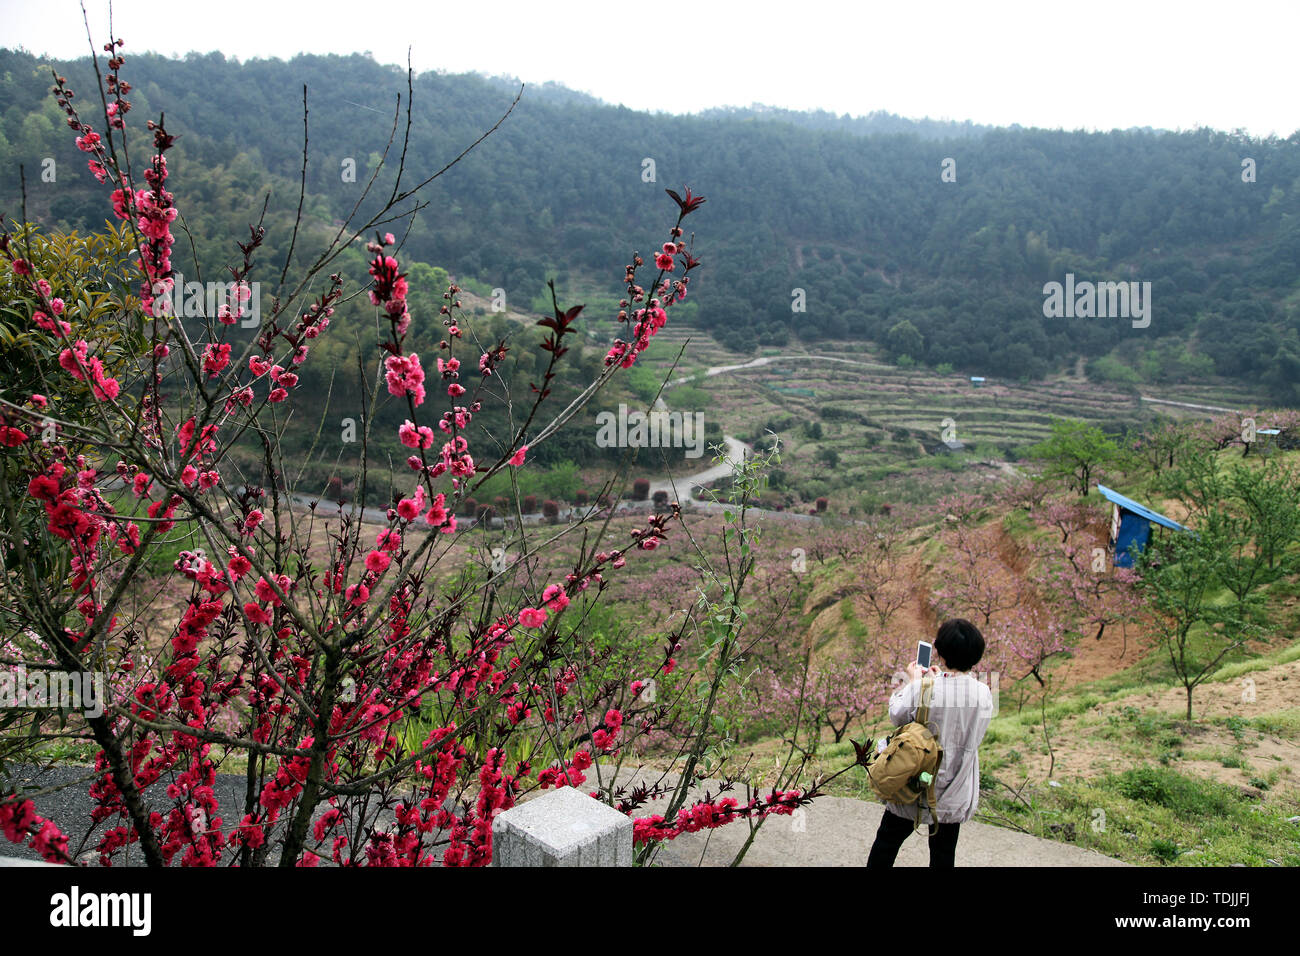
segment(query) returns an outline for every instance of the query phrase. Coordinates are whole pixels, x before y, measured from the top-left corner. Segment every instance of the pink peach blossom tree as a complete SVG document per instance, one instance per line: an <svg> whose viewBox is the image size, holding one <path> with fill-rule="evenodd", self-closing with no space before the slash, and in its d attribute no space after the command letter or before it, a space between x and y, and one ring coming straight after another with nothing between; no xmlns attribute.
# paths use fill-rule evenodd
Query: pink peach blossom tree
<svg viewBox="0 0 1300 956"><path fill-rule="evenodd" d="M283 264L266 262L263 225L254 224L229 270L233 282L218 312L195 325L172 314L174 229L185 193L167 163L176 138L160 116L144 138L128 138L129 93L120 40L112 39L101 82L102 125L83 112L64 78L55 76L53 91L129 242L135 289L107 319L116 334L90 333L30 226L0 236L0 265L30 319L32 356L48 386L0 393L0 501L6 586L0 616L14 641L5 663L101 673L108 684L104 712L76 719L71 732L94 748L91 827L74 845L63 822L41 817L30 794L0 792L0 830L55 862L79 861L87 849L102 865L484 865L492 858L492 818L534 790L597 781L596 794L632 816L659 795L668 811L634 819L641 855L681 833L791 812L818 793L789 777L765 795L688 799L687 788L702 767L714 768L712 710L732 669L745 618L738 602L747 571L743 521L728 540L739 562L715 573L703 625L663 644L651 672L593 682L580 646L584 615L614 576L633 574L639 561L678 533L679 508L649 516L623 546L603 545L606 524L594 528L568 572L537 584L517 574L521 561L481 578L465 573L446 586L433 573L452 553L462 504L492 476L519 467L622 370L630 368L687 293L698 260L681 224L705 199L668 190L677 216L649 260L633 255L623 274L622 335L608 348L602 373L562 408L552 408L583 306L561 307L552 284L552 314L541 320L541 372L523 403L501 388L507 343L477 345L453 282L437 315L412 314L400 242L387 226L415 215L420 190L456 162L415 183L398 111L387 148L364 191L377 201L309 259L300 210ZM368 406L396 400L406 413L396 436L408 450L406 482L377 522L360 510L369 476L363 447L356 504L346 508L297 503L280 443L301 370L338 309L360 292L368 299L380 341L370 361ZM681 780L629 795L600 779L601 765L656 732L677 740ZM508 402L510 432L471 447L469 424L491 400ZM234 332L248 318L252 285L261 275L280 276L272 306L249 339ZM331 266L354 241L365 244L370 282L356 291ZM647 679L673 680L680 656L695 649L701 658L673 694L646 701ZM147 572L179 539L187 543L164 574L179 606L161 604ZM438 354L422 356L408 346L412 323L441 323ZM253 442L264 463L262 482L240 474L231 453L239 441ZM583 524L522 536L521 549L532 554ZM224 771L245 781L241 798L223 803L214 784ZM391 196L375 193L381 169L393 175ZM38 737L52 715L47 709L31 716Z"/></svg>

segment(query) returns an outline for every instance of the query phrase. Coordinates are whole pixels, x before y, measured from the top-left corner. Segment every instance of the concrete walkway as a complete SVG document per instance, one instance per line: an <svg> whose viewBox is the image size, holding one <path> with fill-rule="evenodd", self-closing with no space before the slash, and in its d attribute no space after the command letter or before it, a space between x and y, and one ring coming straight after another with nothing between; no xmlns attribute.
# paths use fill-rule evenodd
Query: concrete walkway
<svg viewBox="0 0 1300 956"><path fill-rule="evenodd" d="M864 866L885 806L855 798L823 796L790 816L771 816L763 823L741 866ZM956 853L958 867L1004 866L1019 867L1098 867L1130 865L1094 851L971 820L962 826ZM683 835L666 843L656 862L665 866L728 866L750 834L746 822L738 821L715 830ZM897 866L928 866L928 848L923 831L908 837L897 858ZM638 818L663 811L668 801L659 799L638 810ZM651 782L658 776L625 772L619 780ZM745 803L749 798L740 787L724 794ZM707 782L712 796L719 796L718 781ZM694 787L689 801L703 795L702 787ZM589 771L588 790L595 779Z"/></svg>
<svg viewBox="0 0 1300 956"><path fill-rule="evenodd" d="M820 797L800 815L770 817L761 827L741 866L864 866L885 807L850 798ZM1126 866L1123 862L1089 850L973 821L962 826L956 853L956 865L963 867L996 866L1029 867L1087 866ZM705 865L728 866L748 836L748 827L739 822L709 833L686 834L669 843L659 858L664 865L687 866ZM923 831L907 838L897 858L897 866L928 866L928 848Z"/></svg>
<svg viewBox="0 0 1300 956"><path fill-rule="evenodd" d="M741 865L748 866L864 866L884 805L851 798L826 796L789 816L772 816L765 821ZM969 822L962 827L956 855L957 866L1051 867L1056 866L1123 866L1127 864L1092 851L977 822ZM666 866L728 866L750 833L744 820L714 830L684 835L666 842L655 863ZM70 836L74 852L86 831L92 804L84 783L41 796L35 801L39 812L56 820ZM18 768L16 783L43 787L80 780L91 768L78 766L44 768ZM219 773L215 788L226 820L235 819L242 805L245 780L240 776ZM907 838L896 861L898 866L927 866L929 852L922 835ZM39 856L27 847L11 844L0 836L0 866L39 862ZM169 808L162 781L146 792L146 799L156 810ZM659 775L626 770L618 777L624 785L657 780ZM636 811L639 818L663 811L668 801L659 799ZM583 792L596 788L596 774L590 770ZM142 865L138 850L120 863ZM741 788L727 793L744 803L748 799ZM720 793L717 781L708 781L709 790L715 798ZM703 795L703 787L692 788L691 801ZM609 768L603 768L603 786L611 781ZM96 855L91 851L82 858L95 866Z"/></svg>

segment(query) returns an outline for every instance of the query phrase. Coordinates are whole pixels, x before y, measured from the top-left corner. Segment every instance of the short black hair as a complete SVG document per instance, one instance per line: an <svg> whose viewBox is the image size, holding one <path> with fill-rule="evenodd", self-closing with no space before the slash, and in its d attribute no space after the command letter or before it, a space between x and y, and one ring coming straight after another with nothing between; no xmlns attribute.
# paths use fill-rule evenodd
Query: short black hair
<svg viewBox="0 0 1300 956"><path fill-rule="evenodd" d="M985 641L977 626L964 619L951 619L943 623L939 628L933 645L949 667L961 671L969 671L981 660L985 650Z"/></svg>

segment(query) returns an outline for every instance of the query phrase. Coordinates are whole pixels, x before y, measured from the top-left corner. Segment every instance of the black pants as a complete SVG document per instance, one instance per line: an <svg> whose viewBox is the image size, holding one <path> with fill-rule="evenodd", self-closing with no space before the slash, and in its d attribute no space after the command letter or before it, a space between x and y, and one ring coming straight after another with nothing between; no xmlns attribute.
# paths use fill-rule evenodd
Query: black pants
<svg viewBox="0 0 1300 956"><path fill-rule="evenodd" d="M885 868L892 867L903 842L913 831L913 820L898 816L885 810L866 864L867 868ZM933 835L929 836L930 867L951 868L955 867L955 850L959 835L960 823L939 823ZM923 834L929 833L927 826L923 823L919 832Z"/></svg>

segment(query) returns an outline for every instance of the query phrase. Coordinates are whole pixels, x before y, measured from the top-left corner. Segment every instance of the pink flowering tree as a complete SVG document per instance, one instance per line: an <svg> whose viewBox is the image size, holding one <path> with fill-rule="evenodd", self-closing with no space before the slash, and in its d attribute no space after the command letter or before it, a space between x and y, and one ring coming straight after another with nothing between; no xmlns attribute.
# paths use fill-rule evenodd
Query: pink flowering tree
<svg viewBox="0 0 1300 956"><path fill-rule="evenodd" d="M877 519L864 526L865 543L852 564L863 597L874 613L878 625L877 634L885 634L893 615L915 597L902 567L904 537L898 524L888 520Z"/></svg>
<svg viewBox="0 0 1300 956"><path fill-rule="evenodd" d="M1195 443L1195 429L1184 422L1165 422L1148 428L1138 434L1128 444L1127 451L1139 462L1153 473L1158 475L1164 468L1173 468L1182 457L1192 451Z"/></svg>
<svg viewBox="0 0 1300 956"><path fill-rule="evenodd" d="M1004 651L1004 658L1014 665L1018 663L1023 677L1033 677L1041 687L1047 684L1046 663L1053 658L1066 653L1070 647L1066 626L1049 610L1041 607L1021 605L1001 614L998 620L990 625L990 636Z"/></svg>
<svg viewBox="0 0 1300 956"><path fill-rule="evenodd" d="M902 652L890 655L882 645L876 645L871 653L861 650L833 654L814 660L808 652L798 667L787 673L771 673L765 701L765 711L777 718L787 739L800 750L815 755L820 744L823 729L828 730L838 744L855 722L869 715L877 714L892 692L891 679L904 657Z"/></svg>
<svg viewBox="0 0 1300 956"><path fill-rule="evenodd" d="M688 634L697 648L691 663L693 701L684 696L676 718L677 740L671 765L676 773L658 772L629 789L615 790L616 806L626 812L650 811L635 822L634 838L638 862L653 864L666 842L686 834L743 820L749 834L731 863L742 860L767 818L789 814L814 799L837 774L800 785L807 759L788 746L766 793L750 782L736 779L727 769L736 740L734 727L728 727L726 700L761 700L764 688L754 686L754 661L772 636L773 617L751 619L751 610L765 603L762 593L756 601L749 596L758 563L759 528L750 523L750 511L765 485L765 470L776 457L773 451L733 465L732 481L726 499L713 498L724 506L720 556L696 545L697 598L673 636L672 652L680 651ZM697 780L718 779L716 791L707 785L703 793L692 796L690 785ZM783 589L770 587L767 597Z"/></svg>
<svg viewBox="0 0 1300 956"><path fill-rule="evenodd" d="M1200 421L1185 427L1186 433L1193 443L1197 442L1217 450L1239 445L1243 448L1243 456L1249 454L1252 447L1257 446L1259 437L1256 433L1260 429L1279 429L1294 438L1300 427L1300 413L1293 409L1262 409L1219 415L1208 421Z"/></svg>
<svg viewBox="0 0 1300 956"><path fill-rule="evenodd" d="M1132 568L1114 568L1104 517L1093 506L1073 500L1049 499L1033 509L1032 516L1039 524L1062 534L1059 542L1044 541L1031 545L1035 578L1047 604L1075 637L1088 635L1100 641L1108 626L1125 623L1136 618L1140 609L1140 601L1135 590L1136 574Z"/></svg>
<svg viewBox="0 0 1300 956"><path fill-rule="evenodd" d="M820 564L838 558L842 567L852 569L855 591L861 594L871 608L882 630L887 626L890 619L912 596L905 580L901 564L904 543L902 526L896 518L876 515L850 525L825 527L809 540L806 554Z"/></svg>
<svg viewBox="0 0 1300 956"><path fill-rule="evenodd" d="M1021 686L1029 676L1037 682L1041 725L1049 756L1048 777L1053 773L1055 760L1047 711L1050 695L1061 686L1062 678L1059 672L1045 667L1055 657L1068 654L1071 644L1066 626L1051 610L1032 605L1021 604L1003 613L987 632L990 645L996 649L994 655ZM1025 702L1022 694L1021 705Z"/></svg>
<svg viewBox="0 0 1300 956"><path fill-rule="evenodd" d="M941 501L942 522L940 535L945 551L936 575L939 585L930 597L931 609L940 617L968 617L982 627L990 625L1000 615L1022 604L1025 589L1022 576L1002 560L992 528L979 525L981 500L971 495L958 495Z"/></svg>
<svg viewBox="0 0 1300 956"><path fill-rule="evenodd" d="M131 107L120 40L111 40L98 94L102 123L81 111L64 78L54 77L54 93L133 257L106 255L135 288L91 288L91 306L69 304L81 278L60 271L28 225L0 235L0 263L17 298L40 384L6 378L0 399L2 543L7 584L0 611L9 643L5 664L101 674L107 685L103 713L74 718L71 732L94 748L91 829L79 836L39 814L30 794L0 791L0 830L58 863L91 855L104 865L481 865L491 861L493 816L537 788L583 785L608 760L658 732L681 760L680 779L628 794L598 779L593 792L632 816L658 797L667 809L634 821L642 859L677 834L793 810L818 792L785 784L744 800L687 791L702 770L716 768L713 711L733 672L745 618L738 599L746 578L744 520L727 540L739 562L710 573L713 589L686 630L662 646L652 670L593 679L581 642L583 616L609 583L677 533L678 508L650 516L625 545L604 545L599 523L567 572L536 583L514 563L488 576L436 577L458 539L461 504L492 476L519 468L621 370L632 367L686 293L698 260L681 224L705 199L669 190L677 218L647 264L639 254L625 267L620 321L627 331L607 351L602 374L559 408L555 401L583 307L554 304L539 344L477 346L455 283L445 290L439 314L412 314L399 241L384 226L415 214L419 190L453 164L414 184L398 112L390 141L364 192L376 200L319 250L295 224L284 263L264 261L265 228L254 224L230 266L228 293L216 313L194 324L173 314L175 226L185 193L167 165L175 137L159 118L141 138L125 122ZM364 445L354 507L298 502L279 442L302 370L339 309L360 293L368 300L379 341L369 360L370 403L399 402L406 418L395 433L409 453L395 502L376 519L359 510L370 477ZM542 356L526 402L509 404L509 432L472 446L470 424L500 393L506 350L536 347ZM331 266L353 241L367 240L369 284L357 291ZM694 651L700 659L676 696L647 701L647 679L673 676L680 655ZM279 276L277 295L250 337L237 335L249 316L254 281ZM435 362L408 347L412 323L442 324ZM241 473L233 454L250 442L262 461L262 481ZM223 771L245 782L239 800L220 802L214 784ZM523 553L542 552L568 528L536 531L551 538L519 540ZM29 728L39 739L53 714L38 708ZM121 300L94 317L98 292ZM382 170L391 177L391 195L374 192ZM162 559L166 588L149 578Z"/></svg>
<svg viewBox="0 0 1300 956"><path fill-rule="evenodd" d="M1103 519L1092 506L1076 500L1067 501L1055 498L1040 503L1032 509L1031 516L1041 524L1049 526L1060 532L1062 545L1068 543L1071 536L1086 529L1091 525L1097 524Z"/></svg>
<svg viewBox="0 0 1300 956"><path fill-rule="evenodd" d="M943 522L940 539L945 549L934 574L938 585L930 597L931 608L937 618L966 617L974 621L985 635L987 650L980 668L999 674L1000 687L1014 696L1020 709L1031 699L1039 697L1044 713L1049 694L1060 686L1049 663L1067 653L1084 622L1117 611L1082 610L1088 599L1085 588L1106 586L1069 576L1058 564L1062 555L1082 555L1082 549L1070 544L1022 547L1001 536L996 523L981 523L981 498L963 495L943 501ZM1088 507L1042 499L1023 502L1034 517L1067 539L1082 536L1093 519ZM1063 567L1079 570L1066 560Z"/></svg>
<svg viewBox="0 0 1300 956"><path fill-rule="evenodd" d="M1116 568L1112 566L1111 553L1104 540L1094 539L1081 546L1066 544L1035 547L1037 576L1054 611L1076 636L1089 636L1100 641L1109 626L1126 623L1138 617L1142 604L1136 589L1137 574L1132 568Z"/></svg>

